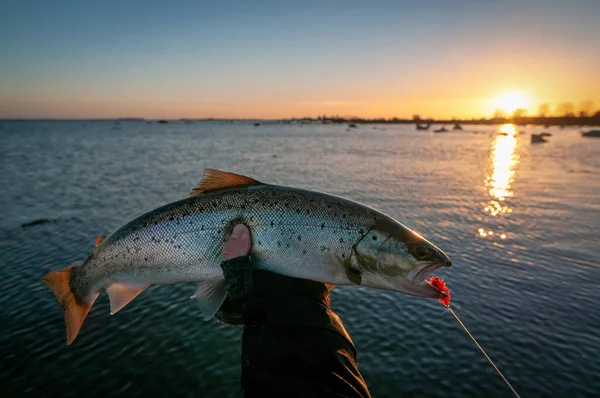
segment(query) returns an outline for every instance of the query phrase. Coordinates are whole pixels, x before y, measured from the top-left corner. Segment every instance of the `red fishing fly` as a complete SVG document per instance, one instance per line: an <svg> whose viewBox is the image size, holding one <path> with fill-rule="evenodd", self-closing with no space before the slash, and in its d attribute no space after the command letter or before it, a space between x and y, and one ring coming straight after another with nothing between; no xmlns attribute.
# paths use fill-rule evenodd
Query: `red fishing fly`
<svg viewBox="0 0 600 398"><path fill-rule="evenodd" d="M440 278L436 277L433 277L428 281L430 285L434 287L440 291L447 294L448 295L444 297L439 299L439 300L444 306L448 307L451 297L450 292L444 281Z"/></svg>

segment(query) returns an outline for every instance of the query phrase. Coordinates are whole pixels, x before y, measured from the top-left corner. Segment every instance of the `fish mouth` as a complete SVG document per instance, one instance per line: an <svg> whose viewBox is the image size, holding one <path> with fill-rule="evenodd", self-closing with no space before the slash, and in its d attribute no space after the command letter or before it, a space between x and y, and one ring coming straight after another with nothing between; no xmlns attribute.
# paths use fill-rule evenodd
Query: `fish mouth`
<svg viewBox="0 0 600 398"><path fill-rule="evenodd" d="M442 266L442 264L435 262L424 262L424 263L417 265L414 269L409 272L408 277L411 282L419 284L424 282L429 275L436 270Z"/></svg>
<svg viewBox="0 0 600 398"><path fill-rule="evenodd" d="M438 262L424 262L424 263L417 265L407 276L411 284L405 288L405 293L421 297L434 298L443 298L447 296L447 294L434 287L426 281L430 274L445 264Z"/></svg>

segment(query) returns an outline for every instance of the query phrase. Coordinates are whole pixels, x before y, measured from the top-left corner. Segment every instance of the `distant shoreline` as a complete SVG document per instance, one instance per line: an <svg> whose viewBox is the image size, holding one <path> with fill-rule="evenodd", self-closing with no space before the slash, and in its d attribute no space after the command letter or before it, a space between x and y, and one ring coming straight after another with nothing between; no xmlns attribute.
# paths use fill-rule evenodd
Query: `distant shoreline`
<svg viewBox="0 0 600 398"><path fill-rule="evenodd" d="M371 118L321 117L313 118L309 117L299 118L270 119L232 118L202 118L194 119L186 118L164 119L150 119L133 117L119 118L1 118L0 122L48 122L52 121L71 122L113 122L117 123L124 122L170 123L183 122L189 123L198 122L222 122L226 123L245 122L272 124L341 124L345 123L364 124L408 124L431 125L459 124L472 125L495 125L509 123L521 125L563 126L600 126L600 111L591 116L578 117L574 116L530 117L525 116L516 118L442 119L415 119L387 118Z"/></svg>

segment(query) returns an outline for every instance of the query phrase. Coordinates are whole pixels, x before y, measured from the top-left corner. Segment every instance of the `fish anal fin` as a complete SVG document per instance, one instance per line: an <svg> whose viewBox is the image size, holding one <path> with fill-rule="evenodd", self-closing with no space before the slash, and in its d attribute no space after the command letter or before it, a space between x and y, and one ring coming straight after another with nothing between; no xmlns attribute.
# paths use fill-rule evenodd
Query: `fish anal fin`
<svg viewBox="0 0 600 398"><path fill-rule="evenodd" d="M203 281L198 288L195 294L190 297L196 299L199 305L204 319L208 321L215 315L227 297L227 292L224 278Z"/></svg>
<svg viewBox="0 0 600 398"><path fill-rule="evenodd" d="M70 288L70 282L72 266L65 269L49 273L43 279L43 281L53 293L64 311L64 316L66 332L66 337L67 345L69 345L75 340L88 313L99 294L94 295L86 302L76 299Z"/></svg>
<svg viewBox="0 0 600 398"><path fill-rule="evenodd" d="M110 301L110 314L113 315L115 314L129 303L136 297L151 285L130 284L118 283L113 283L106 288Z"/></svg>
<svg viewBox="0 0 600 398"><path fill-rule="evenodd" d="M95 243L95 247L98 247L103 242L106 237L106 235L98 235L96 238Z"/></svg>
<svg viewBox="0 0 600 398"><path fill-rule="evenodd" d="M203 177L199 184L191 190L188 196L193 196L200 195L207 192L228 188L248 186L262 184L258 181L249 177L237 174L208 168L204 170Z"/></svg>

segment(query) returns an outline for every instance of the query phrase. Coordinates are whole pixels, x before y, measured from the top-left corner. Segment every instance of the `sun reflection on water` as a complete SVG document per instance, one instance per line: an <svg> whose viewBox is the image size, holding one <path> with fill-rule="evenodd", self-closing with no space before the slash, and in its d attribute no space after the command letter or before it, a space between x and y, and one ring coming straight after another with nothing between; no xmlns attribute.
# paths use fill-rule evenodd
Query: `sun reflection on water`
<svg viewBox="0 0 600 398"><path fill-rule="evenodd" d="M513 191L511 186L514 181L515 175L515 168L519 160L516 154L517 138L517 132L514 125L510 124L501 126L500 131L493 144L490 156L491 169L491 174L486 177L485 185L491 198L484 209L486 213L494 217L513 212L506 200L513 196ZM493 231L485 231L482 227L478 231L480 237L486 237L494 235ZM506 234L499 234L500 239L506 239Z"/></svg>

